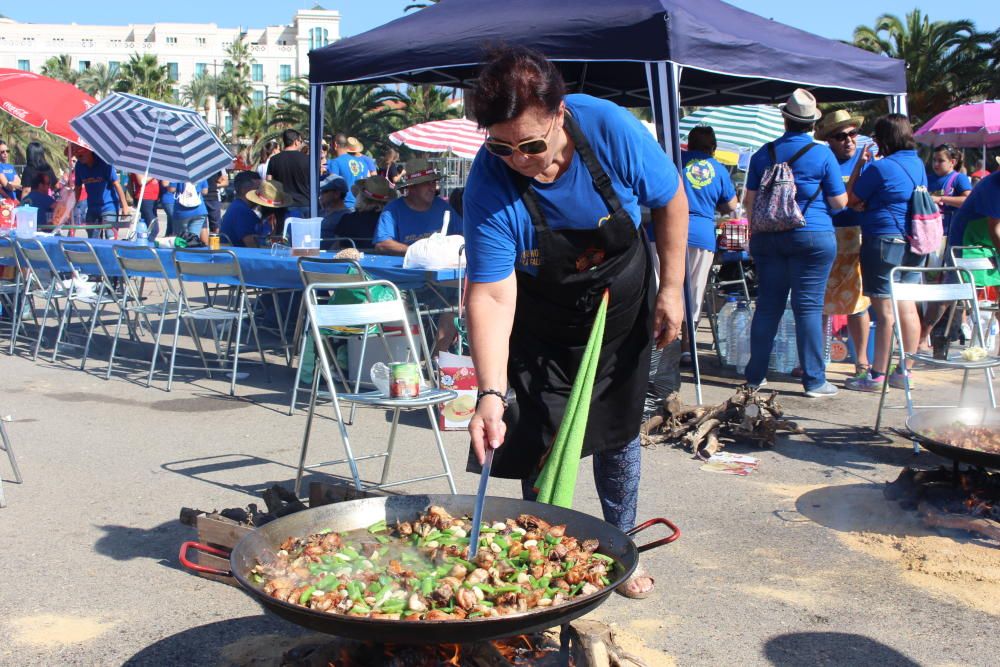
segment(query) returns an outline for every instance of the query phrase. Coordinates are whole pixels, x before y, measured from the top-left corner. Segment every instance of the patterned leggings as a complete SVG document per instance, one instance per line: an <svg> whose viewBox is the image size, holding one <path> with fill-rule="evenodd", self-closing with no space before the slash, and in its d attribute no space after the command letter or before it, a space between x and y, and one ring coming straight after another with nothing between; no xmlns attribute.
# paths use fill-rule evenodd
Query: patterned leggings
<svg viewBox="0 0 1000 667"><path fill-rule="evenodd" d="M593 455L593 469L595 481L605 520L626 532L635 526L641 466L641 446L638 436L622 448L598 452ZM525 500L535 501L537 496L533 489L537 481L537 473L530 478L522 481L522 495Z"/></svg>

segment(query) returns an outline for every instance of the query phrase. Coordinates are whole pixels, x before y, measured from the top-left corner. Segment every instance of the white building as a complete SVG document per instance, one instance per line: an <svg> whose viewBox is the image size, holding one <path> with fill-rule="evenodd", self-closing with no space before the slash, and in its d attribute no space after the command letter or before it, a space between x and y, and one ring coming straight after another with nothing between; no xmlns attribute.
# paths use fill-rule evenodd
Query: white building
<svg viewBox="0 0 1000 667"><path fill-rule="evenodd" d="M263 104L268 97L276 97L289 79L308 75L308 51L339 40L340 12L315 6L311 9L298 10L290 24L260 28L222 28L213 23L160 23L113 26L23 23L0 16L0 68L13 68L39 72L48 58L68 53L74 66L81 71L102 62L112 70L127 62L133 53L150 53L156 55L160 63L167 66L178 91L199 73L218 74L227 60L226 49L243 33L254 61L251 67L254 103ZM228 131L230 122L227 117L225 121Z"/></svg>

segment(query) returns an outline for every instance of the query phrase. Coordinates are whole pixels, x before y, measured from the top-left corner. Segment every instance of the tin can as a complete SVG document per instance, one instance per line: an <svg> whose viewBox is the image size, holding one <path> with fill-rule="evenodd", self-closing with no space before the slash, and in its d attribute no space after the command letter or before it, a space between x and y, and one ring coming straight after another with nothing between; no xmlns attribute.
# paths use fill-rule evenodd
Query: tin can
<svg viewBox="0 0 1000 667"><path fill-rule="evenodd" d="M220 237L218 233L209 233L209 249L214 250L220 250Z"/></svg>
<svg viewBox="0 0 1000 667"><path fill-rule="evenodd" d="M420 374L418 364L410 362L403 363L394 363L390 364L390 396L394 398L414 398L419 396L420 388Z"/></svg>

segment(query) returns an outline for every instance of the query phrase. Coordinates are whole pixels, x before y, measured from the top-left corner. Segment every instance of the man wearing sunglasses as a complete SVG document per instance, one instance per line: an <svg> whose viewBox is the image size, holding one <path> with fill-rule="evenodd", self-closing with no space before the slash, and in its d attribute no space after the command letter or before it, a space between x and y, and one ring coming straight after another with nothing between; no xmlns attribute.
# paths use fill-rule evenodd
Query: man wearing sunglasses
<svg viewBox="0 0 1000 667"><path fill-rule="evenodd" d="M21 182L13 165L9 163L10 155L10 150L6 142L0 140L0 197L14 200L18 200L18 192L21 187Z"/></svg>
<svg viewBox="0 0 1000 667"><path fill-rule="evenodd" d="M837 252L827 285L824 304L824 316L848 315L848 331L855 350L855 378L861 378L867 374L869 363L867 352L868 340L871 322L868 312L870 301L862 292L860 261L860 213L850 208L845 208L831 214L837 241ZM862 151L858 150L859 130L862 124L862 118L852 116L847 110L839 110L825 115L817 126L814 137L818 140L826 140L840 167L843 181L846 188Z"/></svg>
<svg viewBox="0 0 1000 667"><path fill-rule="evenodd" d="M483 149L476 157L463 194L466 249L468 264L467 323L480 394L469 428L475 461L483 463L489 450L494 476L521 480L523 497L532 500L542 461L571 406L570 397L601 304L607 294L608 308L591 390L573 396L591 395L581 454L593 457L594 478L605 520L626 531L634 526L638 501L641 454L639 436L653 340L660 348L677 337L682 319L682 297L688 225L688 204L677 168L633 115L615 104L586 95L568 93L558 69L541 54L522 47L502 47L492 54L480 72L472 106L476 120L488 135ZM649 247L638 230L643 205L651 210L660 262L660 286L655 289ZM647 597L653 589L653 577L639 569L618 591L630 597ZM508 387L516 399L508 404Z"/></svg>

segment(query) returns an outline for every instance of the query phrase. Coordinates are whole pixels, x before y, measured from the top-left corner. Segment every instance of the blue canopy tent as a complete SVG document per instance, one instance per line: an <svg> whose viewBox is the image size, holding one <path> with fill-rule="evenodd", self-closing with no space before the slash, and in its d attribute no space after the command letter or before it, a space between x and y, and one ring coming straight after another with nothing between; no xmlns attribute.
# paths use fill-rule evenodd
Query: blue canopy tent
<svg viewBox="0 0 1000 667"><path fill-rule="evenodd" d="M317 146L322 135L324 86L351 83L428 83L451 87L471 88L488 44L502 41L536 48L557 64L571 90L610 99L626 106L651 106L660 143L680 163L678 126L680 105L770 104L784 99L798 86L811 90L821 102L849 101L889 96L892 110L905 112L905 63L792 28L716 0L544 0L445 0L364 33L310 52L311 141ZM318 163L313 169L312 191L318 191ZM694 374L700 403L700 384L696 360Z"/></svg>

